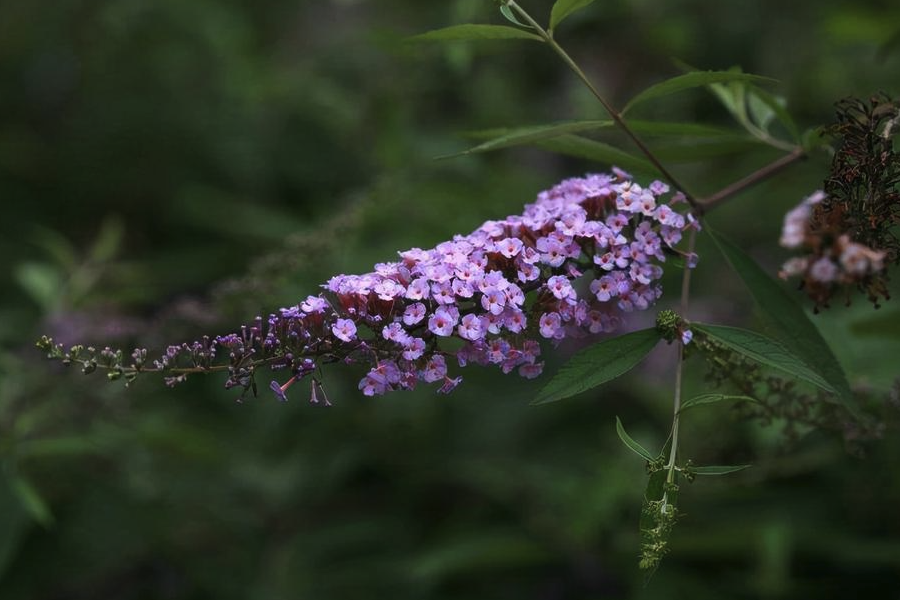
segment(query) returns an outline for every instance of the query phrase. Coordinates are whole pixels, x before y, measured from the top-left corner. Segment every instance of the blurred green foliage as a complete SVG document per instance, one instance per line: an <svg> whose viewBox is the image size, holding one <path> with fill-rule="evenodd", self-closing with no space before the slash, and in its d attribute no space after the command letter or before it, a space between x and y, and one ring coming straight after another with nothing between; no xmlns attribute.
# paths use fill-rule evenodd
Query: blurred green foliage
<svg viewBox="0 0 900 600"><path fill-rule="evenodd" d="M672 539L673 552L647 586L636 569L638 519L646 473L614 434L616 414L645 448L661 447L669 424L672 357L663 347L638 374L571 401L529 408L537 389L528 382L467 368L465 385L448 398L424 390L372 400L357 394L357 372L336 367L324 374L333 409L307 407L301 389L283 406L268 397L238 405L214 378L193 380L174 392L149 379L127 391L45 364L31 346L37 335L53 332L61 341L162 346L204 333L227 331L255 315L303 298L332 273L361 271L409 246L428 246L518 208L557 179L607 167L524 148L434 162L473 144L460 131L605 117L588 94L538 43L410 46L403 37L457 22L506 22L488 0L427 3L392 0L269 1L3 0L0 11L0 399L0 597L13 599L546 598L838 598L894 595L900 571L897 409L887 413L889 432L860 458L848 456L837 438L814 432L790 445L771 427L736 420L724 404L693 411L683 423L684 452L700 464L754 464L755 468L681 489L682 520ZM900 6L882 0L727 3L695 0L616 0L576 12L556 35L616 104L678 71L672 57L706 70L734 67L774 78L801 129L828 122L833 101L849 94L898 93ZM821 184L828 160L823 154L742 196L711 217L715 226L737 238L768 267L783 258L774 248L783 211ZM872 308L861 302L816 317L856 384L882 394L899 374L897 328L868 324ZM741 324L752 303L710 245L703 244L692 317ZM740 149L673 167L700 192L709 192L778 156L771 149ZM714 97L699 90L635 108L635 118L732 124ZM548 16L551 3L534 0L527 8ZM614 132L600 138L630 150ZM698 373L689 388L706 392Z"/></svg>

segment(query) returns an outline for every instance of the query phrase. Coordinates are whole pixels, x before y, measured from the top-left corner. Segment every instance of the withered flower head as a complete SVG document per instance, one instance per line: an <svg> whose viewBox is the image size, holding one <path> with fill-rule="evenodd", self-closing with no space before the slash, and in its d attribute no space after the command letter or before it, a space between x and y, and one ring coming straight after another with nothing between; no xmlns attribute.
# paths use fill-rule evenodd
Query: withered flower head
<svg viewBox="0 0 900 600"><path fill-rule="evenodd" d="M826 307L836 293L843 291L849 305L849 291L855 286L877 306L879 298L888 298L886 265L900 263L900 243L896 229L900 221L900 155L895 148L895 139L900 131L900 103L882 94L865 101L850 98L837 102L837 122L825 130L838 142L823 192L814 193L786 215L781 243L784 247L804 250L806 254L792 258L785 263L780 274L783 278L802 276L801 286L819 307Z"/></svg>

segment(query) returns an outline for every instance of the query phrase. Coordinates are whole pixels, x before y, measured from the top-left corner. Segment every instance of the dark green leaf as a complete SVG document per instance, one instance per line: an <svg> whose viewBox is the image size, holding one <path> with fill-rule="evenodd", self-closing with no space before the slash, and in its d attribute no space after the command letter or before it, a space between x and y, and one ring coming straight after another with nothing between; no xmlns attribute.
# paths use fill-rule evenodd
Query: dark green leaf
<svg viewBox="0 0 900 600"><path fill-rule="evenodd" d="M710 476L715 475L723 475L740 471L752 467L752 465L739 465L737 466L708 466L694 467L693 470L696 475Z"/></svg>
<svg viewBox="0 0 900 600"><path fill-rule="evenodd" d="M20 476L13 476L10 480L11 487L17 496L22 505L35 521L46 527L52 526L54 519L48 506L37 490L25 479Z"/></svg>
<svg viewBox="0 0 900 600"><path fill-rule="evenodd" d="M696 123L667 122L661 121L628 120L627 124L635 132L648 135L671 136L698 137L706 137L729 136L740 135L735 130Z"/></svg>
<svg viewBox="0 0 900 600"><path fill-rule="evenodd" d="M640 362L660 340L660 336L655 328L649 328L602 341L580 351L572 357L546 385L539 393L533 404L541 404L561 400L593 388L624 374Z"/></svg>
<svg viewBox="0 0 900 600"><path fill-rule="evenodd" d="M655 167L646 159L625 152L608 144L574 135L568 134L536 143L536 146L542 149L557 153L586 159L631 170L637 170L647 173L657 173Z"/></svg>
<svg viewBox="0 0 900 600"><path fill-rule="evenodd" d="M803 380L831 393L835 393L834 389L829 383L781 344L759 333L739 328L692 322L690 326L694 331L703 333L716 342L756 362L779 370L792 376Z"/></svg>
<svg viewBox="0 0 900 600"><path fill-rule="evenodd" d="M739 247L707 227L706 230L732 267L741 278L760 309L761 316L771 332L785 347L822 377L836 392L836 399L854 416L859 416L859 409L853 396L842 367L815 326L804 311L787 293L784 289L765 272Z"/></svg>
<svg viewBox="0 0 900 600"><path fill-rule="evenodd" d="M676 93L685 90L717 83L738 81L749 82L770 82L775 81L770 78L733 71L694 71L677 76L654 85L644 90L630 100L622 112L623 114L639 103L652 99Z"/></svg>
<svg viewBox="0 0 900 600"><path fill-rule="evenodd" d="M732 154L744 153L755 148L760 148L761 142L756 138L745 135L725 135L714 138L703 140L691 140L683 143L673 144L652 144L652 150L658 158L667 162L689 162L717 157Z"/></svg>
<svg viewBox="0 0 900 600"><path fill-rule="evenodd" d="M896 339L900 337L900 310L882 310L864 319L858 320L854 322L850 325L850 330L857 335L867 337L892 338Z"/></svg>
<svg viewBox="0 0 900 600"><path fill-rule="evenodd" d="M620 439L627 447L647 461L653 461L654 457L643 447L627 434L618 416L616 418L616 430Z"/></svg>
<svg viewBox="0 0 900 600"><path fill-rule="evenodd" d="M517 28L507 26L484 24L462 24L431 31L408 38L411 42L421 42L472 41L518 39L544 41L539 36Z"/></svg>
<svg viewBox="0 0 900 600"><path fill-rule="evenodd" d="M446 158L500 149L514 146L530 144L567 134L613 126L613 121L605 121L573 121L510 129L503 134L479 145L459 153L438 158Z"/></svg>
<svg viewBox="0 0 900 600"><path fill-rule="evenodd" d="M752 397L743 395L730 395L718 393L709 393L696 396L682 403L680 410L681 413L691 408L698 406L723 402L752 402L757 404L758 400Z"/></svg>
<svg viewBox="0 0 900 600"><path fill-rule="evenodd" d="M570 14L592 3L594 0L557 0L551 9L550 28L552 30Z"/></svg>

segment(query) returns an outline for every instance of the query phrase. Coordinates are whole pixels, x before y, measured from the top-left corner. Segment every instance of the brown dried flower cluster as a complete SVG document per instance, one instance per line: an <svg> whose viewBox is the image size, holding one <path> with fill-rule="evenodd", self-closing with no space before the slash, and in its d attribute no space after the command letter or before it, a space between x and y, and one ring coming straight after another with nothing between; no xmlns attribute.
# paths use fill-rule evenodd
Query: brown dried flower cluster
<svg viewBox="0 0 900 600"><path fill-rule="evenodd" d="M837 104L837 122L826 131L839 140L824 191L819 191L806 198L786 215L781 240L783 247L802 250L805 254L787 260L780 273L781 278L802 277L801 287L819 307L828 307L830 300L841 291L849 304L851 290L855 287L865 294L877 307L879 298L889 298L886 265L900 262L900 243L896 230L900 220L900 155L893 146L900 127L900 104L880 94L866 102L856 99L846 99Z"/></svg>

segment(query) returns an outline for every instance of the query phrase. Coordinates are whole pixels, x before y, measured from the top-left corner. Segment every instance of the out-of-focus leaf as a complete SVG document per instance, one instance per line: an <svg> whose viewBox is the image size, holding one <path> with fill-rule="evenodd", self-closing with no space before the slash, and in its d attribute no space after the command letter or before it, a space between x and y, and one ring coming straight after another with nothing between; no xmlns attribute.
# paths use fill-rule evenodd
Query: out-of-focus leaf
<svg viewBox="0 0 900 600"><path fill-rule="evenodd" d="M614 165L625 169L636 170L648 173L657 173L655 167L646 159L625 152L608 144L571 134L568 134L539 142L535 144L538 148L561 154L587 159L609 165Z"/></svg>
<svg viewBox="0 0 900 600"><path fill-rule="evenodd" d="M546 562L550 557L544 549L533 541L520 536L507 533L486 533L479 531L455 540L445 540L433 552L426 551L419 556L411 566L410 571L415 578L433 582L466 573L489 572L498 568L521 568Z"/></svg>
<svg viewBox="0 0 900 600"><path fill-rule="evenodd" d="M550 29L552 30L567 17L574 12L591 4L594 0L557 0L554 4L551 10L550 23Z"/></svg>
<svg viewBox="0 0 900 600"><path fill-rule="evenodd" d="M87 436L68 436L55 438L26 440L16 445L16 454L20 459L29 458L47 457L52 456L56 457L94 453L100 450L95 439Z"/></svg>
<svg viewBox="0 0 900 600"><path fill-rule="evenodd" d="M610 120L589 120L585 121L570 121L555 123L509 128L495 128L465 132L466 138L494 141L500 141L500 138L534 135L540 136L527 141L532 142L569 133L582 133L595 130L612 129L616 124ZM633 131L650 136L696 138L740 137L742 139L750 139L740 131L695 123L688 123L655 121L629 120L628 125ZM474 148L466 152L473 152ZM547 136L543 136L546 130Z"/></svg>
<svg viewBox="0 0 900 600"><path fill-rule="evenodd" d="M705 229L731 266L743 281L759 308L762 318L772 334L789 350L821 376L836 392L835 398L854 416L859 417L859 408L852 394L842 367L815 326L801 307L788 295L786 291L765 272L742 250L736 245L707 227Z"/></svg>
<svg viewBox="0 0 900 600"><path fill-rule="evenodd" d="M16 551L21 543L31 524L29 517L16 494L8 477L0 476L0 579L10 563L16 555Z"/></svg>
<svg viewBox="0 0 900 600"><path fill-rule="evenodd" d="M14 276L21 287L30 295L32 299L44 309L49 311L61 300L62 276L57 268L49 264L32 262L25 262L18 265L14 271Z"/></svg>
<svg viewBox="0 0 900 600"><path fill-rule="evenodd" d="M533 404L542 404L567 398L595 387L622 375L640 362L660 340L660 335L655 328L648 328L599 342L576 353L553 377L539 393Z"/></svg>
<svg viewBox="0 0 900 600"><path fill-rule="evenodd" d="M743 395L732 395L717 393L708 393L696 396L689 399L681 404L680 412L682 413L691 408L704 405L722 402L749 402L758 403L758 400L752 397Z"/></svg>
<svg viewBox="0 0 900 600"><path fill-rule="evenodd" d="M625 430L618 416L616 418L616 431L621 441L630 449L638 455L648 461L653 461L654 458L651 453L629 436Z"/></svg>
<svg viewBox="0 0 900 600"><path fill-rule="evenodd" d="M413 36L407 39L413 42L441 42L464 41L501 40L518 39L543 41L541 37L523 30L508 26L485 24L462 24L435 30Z"/></svg>
<svg viewBox="0 0 900 600"><path fill-rule="evenodd" d="M494 150L521 145L530 144L563 135L613 126L613 122L608 120L597 120L595 121L573 121L511 129L500 136L478 145L465 151L438 158L450 158L458 156Z"/></svg>
<svg viewBox="0 0 900 600"><path fill-rule="evenodd" d="M850 329L855 335L867 337L892 338L896 339L900 337L900 310L882 310L863 319L857 320L850 325Z"/></svg>
<svg viewBox="0 0 900 600"><path fill-rule="evenodd" d="M756 138L747 135L739 134L700 140L692 140L681 143L663 144L652 144L652 150L657 157L667 162L690 162L700 160L705 160L731 154L744 153L755 148L761 147L761 142Z"/></svg>
<svg viewBox="0 0 900 600"><path fill-rule="evenodd" d="M103 262L110 260L116 256L120 249L125 232L124 224L121 218L113 216L105 218L99 232L90 249L89 256L92 261Z"/></svg>
<svg viewBox="0 0 900 600"><path fill-rule="evenodd" d="M49 527L54 523L54 519L49 507L40 494L32 484L21 476L15 475L10 478L10 484L12 488L25 510L30 514L33 519L45 527Z"/></svg>
<svg viewBox="0 0 900 600"><path fill-rule="evenodd" d="M748 464L749 465L727 466L707 466L693 467L693 472L697 475L710 476L719 475L723 475L744 470L753 466Z"/></svg>
<svg viewBox="0 0 900 600"><path fill-rule="evenodd" d="M776 81L771 78L733 71L693 71L669 79L654 85L644 90L631 99L622 111L623 114L639 103L672 94L689 89L718 83L738 81L743 82L757 82L761 83Z"/></svg>
<svg viewBox="0 0 900 600"><path fill-rule="evenodd" d="M759 333L739 328L692 322L690 326L693 330L704 334L716 342L758 363L780 370L785 373L808 382L830 393L835 393L835 389L821 376L813 370L781 344Z"/></svg>
<svg viewBox="0 0 900 600"><path fill-rule="evenodd" d="M762 100L756 95L751 93L747 95L747 106L750 118L761 129L767 132L775 117L775 112L769 105Z"/></svg>
<svg viewBox="0 0 900 600"><path fill-rule="evenodd" d="M771 116L776 118L782 124L789 134L794 142L798 142L800 138L799 130L794 120L785 107L784 100L771 94L762 88L748 84L747 88L749 93L749 107L752 112L760 110L760 103L766 107L770 112ZM762 115L756 115L755 118L760 118Z"/></svg>

